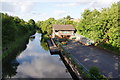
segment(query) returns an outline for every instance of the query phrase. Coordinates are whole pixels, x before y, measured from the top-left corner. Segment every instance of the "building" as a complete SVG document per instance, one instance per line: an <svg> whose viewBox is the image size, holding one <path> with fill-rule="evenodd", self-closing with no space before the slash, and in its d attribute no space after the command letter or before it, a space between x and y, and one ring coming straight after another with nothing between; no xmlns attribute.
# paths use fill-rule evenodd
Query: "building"
<svg viewBox="0 0 120 80"><path fill-rule="evenodd" d="M76 19L72 18L71 21L78 22L80 22L80 19Z"/></svg>
<svg viewBox="0 0 120 80"><path fill-rule="evenodd" d="M58 37L61 38L71 38L69 37L74 36L75 30L75 28L71 25L60 25L54 24L53 27L52 38Z"/></svg>

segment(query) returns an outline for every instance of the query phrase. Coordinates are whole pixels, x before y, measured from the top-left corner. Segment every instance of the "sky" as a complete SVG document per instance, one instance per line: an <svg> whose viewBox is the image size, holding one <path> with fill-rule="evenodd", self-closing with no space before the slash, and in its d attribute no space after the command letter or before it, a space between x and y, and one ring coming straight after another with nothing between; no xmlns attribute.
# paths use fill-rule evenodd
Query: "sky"
<svg viewBox="0 0 120 80"><path fill-rule="evenodd" d="M59 19L67 16L68 15L72 16L71 17L76 19L81 18L81 15L84 11L84 9L89 9L91 10L96 9L101 10L102 8L106 8L111 6L113 2L114 3L115 3L119 1L120 0L0 0L0 12L4 13L8 13L6 14L13 16L18 16L20 18L26 20L24 21L28 21L30 19L34 19L35 21L39 21L46 20L51 17L56 18L54 19Z"/></svg>

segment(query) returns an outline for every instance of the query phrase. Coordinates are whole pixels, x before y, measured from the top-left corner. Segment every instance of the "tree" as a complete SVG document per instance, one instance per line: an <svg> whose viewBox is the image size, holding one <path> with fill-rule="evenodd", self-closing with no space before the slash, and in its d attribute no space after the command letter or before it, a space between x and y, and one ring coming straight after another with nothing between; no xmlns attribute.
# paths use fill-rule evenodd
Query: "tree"
<svg viewBox="0 0 120 80"><path fill-rule="evenodd" d="M115 3L109 8L104 8L100 11L99 11L95 9L92 11L91 11L87 9L86 9L82 15L82 17L81 21L77 24L76 29L77 27L77 33L78 33L95 41L97 46L99 46L107 49L110 50L114 51L119 52L119 49L118 49L120 46L119 44L118 46L119 42L119 30L120 28L118 26L118 5L119 4Z"/></svg>
<svg viewBox="0 0 120 80"><path fill-rule="evenodd" d="M35 21L32 19L31 19L27 22L33 25L35 25Z"/></svg>
<svg viewBox="0 0 120 80"><path fill-rule="evenodd" d="M72 18L69 16L69 15L65 18L69 20Z"/></svg>
<svg viewBox="0 0 120 80"><path fill-rule="evenodd" d="M88 15L92 14L91 13L91 12L89 9L85 9L83 14L82 15L84 19L86 19Z"/></svg>
<svg viewBox="0 0 120 80"><path fill-rule="evenodd" d="M35 29L34 27L35 23L35 21L31 19L29 22L29 24L22 19L18 18L20 17L15 16L15 17L7 15L7 14L0 13L2 16L1 15L2 19L2 37L3 49L8 48L8 45L12 45L10 44L13 43L16 41L18 41L16 40L20 37L24 37L23 36L28 33L32 33Z"/></svg>
<svg viewBox="0 0 120 80"><path fill-rule="evenodd" d="M15 37L16 27L15 22L13 20L14 18L10 16L9 17L6 13L6 15L3 15L2 18L2 36L3 46L3 48L5 44L6 45L11 42L14 41L15 41Z"/></svg>

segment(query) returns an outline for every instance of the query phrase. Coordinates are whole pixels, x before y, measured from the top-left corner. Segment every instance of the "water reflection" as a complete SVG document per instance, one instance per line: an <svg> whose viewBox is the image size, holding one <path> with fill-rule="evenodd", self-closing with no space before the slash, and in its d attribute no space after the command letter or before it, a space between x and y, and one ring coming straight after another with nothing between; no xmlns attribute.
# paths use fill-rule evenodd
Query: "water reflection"
<svg viewBox="0 0 120 80"><path fill-rule="evenodd" d="M27 46L26 45L28 42L28 40L25 41L26 44L24 45L20 48L18 49L20 50L17 50L13 53L7 55L9 56L6 56L6 58L2 60L2 78L9 78L15 75L16 75L17 71L16 71L19 64L20 63L16 60L16 56L18 56L22 51L26 49Z"/></svg>
<svg viewBox="0 0 120 80"><path fill-rule="evenodd" d="M59 56L51 56L49 52L50 51L46 51L47 49L47 47L45 46L43 46L45 42L45 44L46 45L45 41L43 40L45 39L41 39L41 38L41 34L37 33L33 36L35 36L35 38L31 40L30 38L29 43L27 46L27 47L16 59L17 62L15 62L20 64L16 65L19 67L15 68L17 67L14 68L17 69L14 75L16 76L14 76L12 75L13 78L71 78L70 74L64 70L66 70L66 69ZM40 39L41 40L41 44L40 41Z"/></svg>
<svg viewBox="0 0 120 80"><path fill-rule="evenodd" d="M41 41L41 45L44 50L48 51L49 50L48 45L44 37L46 36L42 35L42 37L40 41Z"/></svg>
<svg viewBox="0 0 120 80"><path fill-rule="evenodd" d="M33 41L35 38L34 34L33 36L30 36L29 40Z"/></svg>
<svg viewBox="0 0 120 80"><path fill-rule="evenodd" d="M18 67L17 72L18 72L16 76L14 77L19 77L23 78L27 77L30 78L28 77L37 78L65 78L70 76L65 72L65 68L64 67L55 56L54 58L52 57L47 55L43 55L43 56L35 58L31 61L28 62L28 61L21 62L23 63Z"/></svg>
<svg viewBox="0 0 120 80"><path fill-rule="evenodd" d="M17 71L16 73L17 66L20 64L16 61L13 62L15 63L12 63L8 61L4 63L1 65L5 67L2 68L3 74L2 72L2 76L3 78L7 77L5 78L10 78L15 75L16 75Z"/></svg>

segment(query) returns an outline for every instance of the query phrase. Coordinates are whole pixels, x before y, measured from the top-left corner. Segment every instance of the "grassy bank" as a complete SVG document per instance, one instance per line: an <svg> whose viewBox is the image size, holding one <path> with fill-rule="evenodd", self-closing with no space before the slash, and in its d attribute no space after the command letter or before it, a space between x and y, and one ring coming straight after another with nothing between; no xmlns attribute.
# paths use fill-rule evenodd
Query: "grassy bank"
<svg viewBox="0 0 120 80"><path fill-rule="evenodd" d="M29 37L35 33L34 31L31 32L26 34L22 36L19 36L18 39L17 37L15 41L9 44L7 49L3 52L1 57L0 58L4 59L8 56L14 56L14 54L18 54L26 48L26 44L28 43L29 39Z"/></svg>

